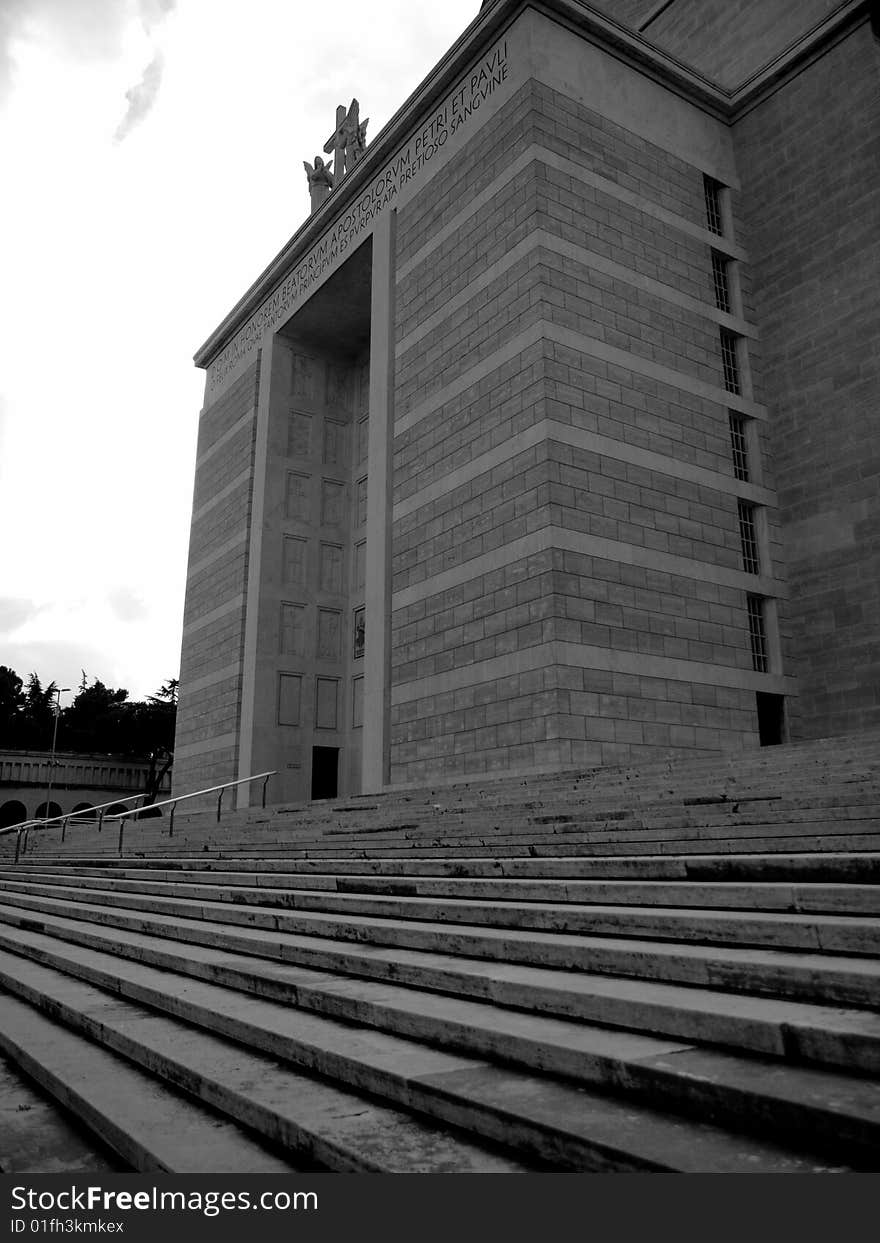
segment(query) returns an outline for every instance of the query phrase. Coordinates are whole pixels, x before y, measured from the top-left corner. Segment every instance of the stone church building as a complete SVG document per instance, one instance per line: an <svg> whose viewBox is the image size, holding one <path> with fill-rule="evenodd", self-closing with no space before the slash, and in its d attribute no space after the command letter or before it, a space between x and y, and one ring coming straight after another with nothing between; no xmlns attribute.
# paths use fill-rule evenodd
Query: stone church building
<svg viewBox="0 0 880 1243"><path fill-rule="evenodd" d="M828 0L491 0L390 123L364 146L363 126L344 100L326 169L308 166L313 212L195 355L207 381L199 428L175 759L178 792L274 769L273 802L373 791L392 784L512 771L623 763L858 731L880 722L880 436L878 420L880 245L880 25L877 4Z"/></svg>

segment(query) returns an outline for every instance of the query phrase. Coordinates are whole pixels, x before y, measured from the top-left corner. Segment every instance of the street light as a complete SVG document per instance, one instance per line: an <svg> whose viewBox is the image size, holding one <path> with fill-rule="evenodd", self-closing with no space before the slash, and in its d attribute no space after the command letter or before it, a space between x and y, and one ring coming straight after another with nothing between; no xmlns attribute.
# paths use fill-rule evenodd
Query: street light
<svg viewBox="0 0 880 1243"><path fill-rule="evenodd" d="M60 715L60 695L67 692L72 688L61 688L55 687L53 693L55 697L55 702L53 706L54 722L50 764L46 803L46 820L50 818L51 793L53 781L55 762L58 722Z"/></svg>

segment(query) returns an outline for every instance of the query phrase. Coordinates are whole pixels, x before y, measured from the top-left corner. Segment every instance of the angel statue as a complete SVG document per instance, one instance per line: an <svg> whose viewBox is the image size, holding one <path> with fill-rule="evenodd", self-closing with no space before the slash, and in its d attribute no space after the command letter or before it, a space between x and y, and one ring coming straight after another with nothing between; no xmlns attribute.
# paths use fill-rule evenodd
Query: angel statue
<svg viewBox="0 0 880 1243"><path fill-rule="evenodd" d="M333 174L320 156L315 155L314 160L314 167L307 161L302 162L307 175L311 202L311 213L314 214L322 204L332 189L334 184Z"/></svg>

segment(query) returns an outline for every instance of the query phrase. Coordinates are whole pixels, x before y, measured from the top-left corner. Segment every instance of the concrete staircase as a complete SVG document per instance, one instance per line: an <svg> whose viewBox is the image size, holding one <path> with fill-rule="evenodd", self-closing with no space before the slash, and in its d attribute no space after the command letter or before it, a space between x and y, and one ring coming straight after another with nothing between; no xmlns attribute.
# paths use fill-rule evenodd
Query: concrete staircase
<svg viewBox="0 0 880 1243"><path fill-rule="evenodd" d="M697 1172L878 1170L880 1160L880 734L701 760L440 786L289 808L176 817L173 837L158 817L127 827L120 856L117 831L86 825L34 834L17 865L9 838L0 844L0 1053L89 1127L126 1164L135 1169L412 1171L641 1170Z"/></svg>

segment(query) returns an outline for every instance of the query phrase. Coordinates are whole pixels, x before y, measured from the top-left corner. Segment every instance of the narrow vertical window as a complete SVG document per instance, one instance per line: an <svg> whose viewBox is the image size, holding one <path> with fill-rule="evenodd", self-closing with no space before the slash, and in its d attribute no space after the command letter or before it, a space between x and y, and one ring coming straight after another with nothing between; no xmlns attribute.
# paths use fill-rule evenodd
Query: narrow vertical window
<svg viewBox="0 0 880 1243"><path fill-rule="evenodd" d="M721 328L720 333L720 343L725 387L728 391L737 395L741 393L741 388L737 341L736 335Z"/></svg>
<svg viewBox="0 0 880 1243"><path fill-rule="evenodd" d="M746 572L756 574L760 572L760 566L755 515L755 506L742 500L737 500L743 567Z"/></svg>
<svg viewBox="0 0 880 1243"><path fill-rule="evenodd" d="M747 594L747 603L749 630L753 669L758 672L764 673L768 672L768 653L764 612L764 601L762 597Z"/></svg>
<svg viewBox="0 0 880 1243"><path fill-rule="evenodd" d="M722 188L720 183L708 175L704 175L704 192L707 222L709 230L718 235L723 235L723 227L720 192Z"/></svg>
<svg viewBox="0 0 880 1243"><path fill-rule="evenodd" d="M729 428L732 458L735 477L739 480L748 482L749 476L748 449L746 431L746 421L745 417L734 412L729 411Z"/></svg>
<svg viewBox="0 0 880 1243"><path fill-rule="evenodd" d="M713 281L716 304L720 311L731 313L731 303L728 273L728 261L717 252L712 250L712 269Z"/></svg>

